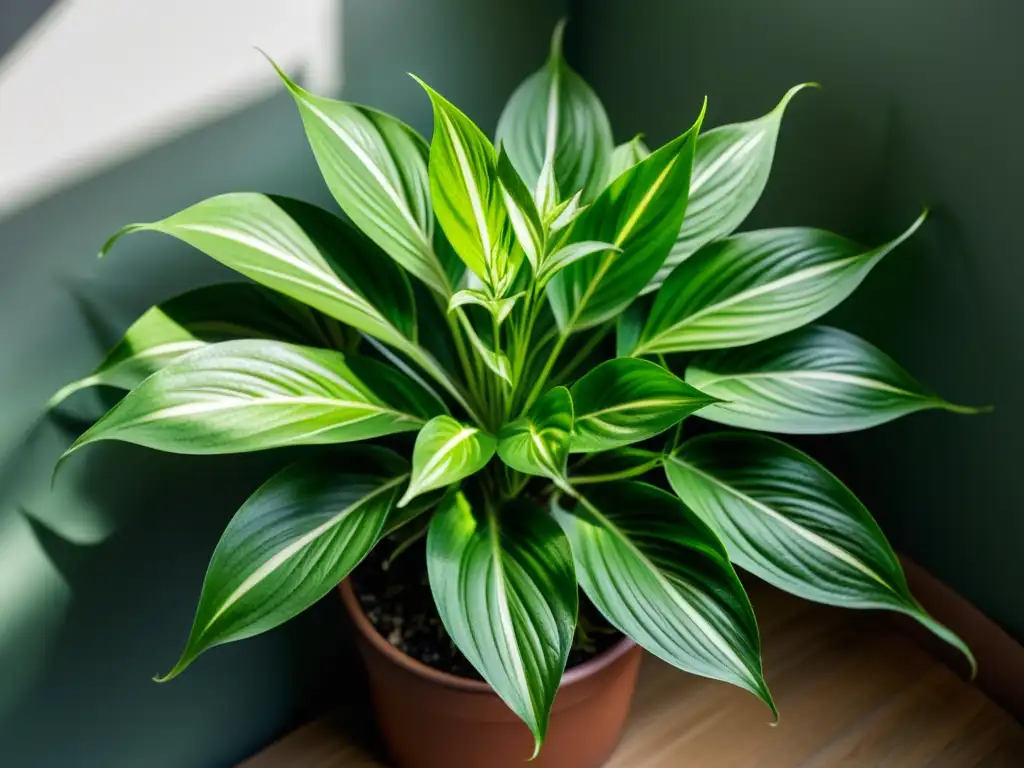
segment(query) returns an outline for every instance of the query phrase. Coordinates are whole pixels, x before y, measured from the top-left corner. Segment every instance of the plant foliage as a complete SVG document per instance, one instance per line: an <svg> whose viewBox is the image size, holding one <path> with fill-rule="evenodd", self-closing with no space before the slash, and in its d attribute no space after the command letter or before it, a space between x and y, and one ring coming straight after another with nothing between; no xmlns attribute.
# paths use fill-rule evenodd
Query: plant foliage
<svg viewBox="0 0 1024 768"><path fill-rule="evenodd" d="M876 264L921 226L923 215L891 242L871 248L819 229L793 228L735 232L765 190L784 113L799 85L764 117L703 132L703 106L678 136L652 151L638 137L615 148L608 118L596 94L563 59L559 24L548 61L515 92L498 124L496 143L442 95L421 82L435 113L430 143L401 121L372 109L311 94L280 73L296 104L315 159L345 218L295 200L250 193L212 197L158 222L129 225L114 236L148 229L181 239L250 280L192 291L148 311L93 373L59 391L52 404L88 385L118 386L129 393L68 450L111 438L176 453L232 453L286 446L377 441L365 447L322 448L271 478L238 511L213 554L186 649L167 677L174 677L209 647L269 630L309 606L345 577L380 539L416 518L427 533L426 566L440 616L454 643L531 730L539 750L575 630L579 587L614 626L669 664L745 688L775 710L763 676L757 623L733 564L803 598L853 608L883 608L910 615L969 655L961 641L927 615L910 594L897 558L867 510L835 476L795 447L751 432L715 432L684 440L680 425L690 414L732 427L795 434L848 433L929 408L966 412L928 391L884 353L850 333L811 324L851 294Z"/></svg>

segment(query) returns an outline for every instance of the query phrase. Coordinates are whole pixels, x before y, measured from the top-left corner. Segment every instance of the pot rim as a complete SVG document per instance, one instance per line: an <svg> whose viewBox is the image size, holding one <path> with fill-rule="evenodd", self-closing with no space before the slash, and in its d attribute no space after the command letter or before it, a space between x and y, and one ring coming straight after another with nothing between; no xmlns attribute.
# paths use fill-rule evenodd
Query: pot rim
<svg viewBox="0 0 1024 768"><path fill-rule="evenodd" d="M459 676L436 669L415 659L394 647L379 633L366 616L351 584L350 579L346 578L337 587L347 611L364 640L368 642L384 657L394 664L417 676L432 681L445 687L468 692L497 695L488 683ZM620 641L596 656L564 672L559 688L567 687L594 674L610 665L636 647L636 643L626 635Z"/></svg>

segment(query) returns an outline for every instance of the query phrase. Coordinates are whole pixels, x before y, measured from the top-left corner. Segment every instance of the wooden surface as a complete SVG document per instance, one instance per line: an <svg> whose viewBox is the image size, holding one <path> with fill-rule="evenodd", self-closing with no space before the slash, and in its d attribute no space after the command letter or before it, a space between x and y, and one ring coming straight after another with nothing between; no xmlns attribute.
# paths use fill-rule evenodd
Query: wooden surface
<svg viewBox="0 0 1024 768"><path fill-rule="evenodd" d="M765 673L780 712L780 724L770 727L768 712L754 697L730 686L687 675L648 656L645 662L626 735L606 768L632 768L842 766L1024 767L1024 730L1020 724L880 615L840 610L805 603L761 585L751 592L762 630ZM245 763L243 768L380 768L387 764L377 760L338 722L327 717L302 728Z"/></svg>

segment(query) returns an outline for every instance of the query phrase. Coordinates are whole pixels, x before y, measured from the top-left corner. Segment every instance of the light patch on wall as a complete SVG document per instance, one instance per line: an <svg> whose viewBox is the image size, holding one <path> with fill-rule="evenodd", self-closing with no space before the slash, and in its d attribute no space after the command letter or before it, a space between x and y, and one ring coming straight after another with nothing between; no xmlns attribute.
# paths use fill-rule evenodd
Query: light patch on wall
<svg viewBox="0 0 1024 768"><path fill-rule="evenodd" d="M0 218L94 173L268 97L281 85L255 46L262 48L289 72L300 72L305 85L321 93L337 93L341 87L341 0L307 0L285 3L275 0L179 0L159 6L137 0L63 0L50 9L0 63Z"/></svg>
<svg viewBox="0 0 1024 768"><path fill-rule="evenodd" d="M24 517L15 511L0 512L0 631L0 670L0 716L17 702L21 695L30 688L42 667L70 600L70 592L65 581L46 555Z"/></svg>

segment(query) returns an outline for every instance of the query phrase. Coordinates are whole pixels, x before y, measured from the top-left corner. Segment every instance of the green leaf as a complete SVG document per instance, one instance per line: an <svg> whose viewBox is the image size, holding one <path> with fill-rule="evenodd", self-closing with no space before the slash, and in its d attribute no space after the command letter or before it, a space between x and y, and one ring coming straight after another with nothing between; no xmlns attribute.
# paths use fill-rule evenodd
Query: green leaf
<svg viewBox="0 0 1024 768"><path fill-rule="evenodd" d="M704 113L703 109L693 127L617 178L600 195L574 222L569 238L574 242L591 241L610 243L621 249L621 253L608 253L575 262L555 276L547 286L549 300L560 329L565 333L594 326L614 317L631 303L663 263L685 214L694 146Z"/></svg>
<svg viewBox="0 0 1024 768"><path fill-rule="evenodd" d="M745 219L757 203L766 186L770 173L783 114L791 99L804 88L818 86L814 83L805 83L790 89L772 112L752 121L720 126L701 135L697 143L690 186L688 210L674 245L661 268L645 289L645 293L659 288L675 267L707 243L732 233Z"/></svg>
<svg viewBox="0 0 1024 768"><path fill-rule="evenodd" d="M324 179L334 198L356 226L399 264L445 298L452 293L451 265L443 263L444 250L434 248L434 218L432 214L427 166L428 144L408 126L390 115L362 106L317 96L299 87L271 61L295 100L311 147Z"/></svg>
<svg viewBox="0 0 1024 768"><path fill-rule="evenodd" d="M589 206L581 204L582 189L570 198L554 206L543 219L549 230L553 234L566 228Z"/></svg>
<svg viewBox="0 0 1024 768"><path fill-rule="evenodd" d="M908 615L963 652L974 666L970 650L949 630L930 617L911 596L897 558L869 512L839 480L811 458L780 441L763 436L738 433L718 433L691 439L666 461L666 470L673 489L722 539L733 562L775 586L806 599L847 608L889 609Z"/></svg>
<svg viewBox="0 0 1024 768"><path fill-rule="evenodd" d="M595 452L608 450L646 439L665 431L692 413L716 401L713 397L697 390L657 364L644 360L629 358L616 358L602 363L584 376L571 387L571 397L576 411L571 446L572 452Z"/></svg>
<svg viewBox="0 0 1024 768"><path fill-rule="evenodd" d="M65 386L52 397L48 405L53 408L78 389L101 385L129 390L176 358L210 343L243 338L266 338L338 349L351 345L350 332L334 320L281 294L251 283L225 283L195 289L149 309L129 327L122 339L90 375Z"/></svg>
<svg viewBox="0 0 1024 768"><path fill-rule="evenodd" d="M477 289L463 289L452 295L448 307L448 313L459 307L467 305L477 305L486 309L497 321L500 326L514 308L516 302L524 296L524 292L520 292L506 298L498 299L491 297L484 291Z"/></svg>
<svg viewBox="0 0 1024 768"><path fill-rule="evenodd" d="M531 408L526 415L503 426L498 436L497 452L504 463L519 472L559 479L564 477L573 423L573 404L568 390L564 387L556 387L547 392Z"/></svg>
<svg viewBox="0 0 1024 768"><path fill-rule="evenodd" d="M701 416L715 422L752 429L791 434L827 434L863 430L924 409L941 409L958 413L978 413L984 409L955 405L927 390L885 353L851 333L824 326L809 326L757 344L697 355L686 369L686 381L692 385L725 401L702 410Z"/></svg>
<svg viewBox="0 0 1024 768"><path fill-rule="evenodd" d="M632 140L616 146L612 154L608 177L608 182L614 181L619 176L643 160L651 154L650 150L642 140L643 134L637 134ZM697 145L698 153L703 139L699 139Z"/></svg>
<svg viewBox="0 0 1024 768"><path fill-rule="evenodd" d="M568 509L557 496L552 503L553 513L569 538L580 586L609 622L657 657L688 672L734 684L759 696L775 713L775 708L762 675L758 630L751 606L721 543L704 523L675 497L653 486L632 481L605 484L591 497L580 497L575 509Z"/></svg>
<svg viewBox="0 0 1024 768"><path fill-rule="evenodd" d="M149 229L174 236L260 284L283 293L357 329L399 348L407 348L417 335L412 291L405 275L370 240L338 218L314 206L286 198L253 193L235 193L209 198L159 222L129 225L113 236L104 247L103 254L125 233Z"/></svg>
<svg viewBox="0 0 1024 768"><path fill-rule="evenodd" d="M632 447L626 447L600 453L588 454L570 468L569 481L574 486L623 480L641 476L661 466L664 460L664 454Z"/></svg>
<svg viewBox="0 0 1024 768"><path fill-rule="evenodd" d="M190 636L179 661L159 682L178 676L198 655L214 646L262 633L296 616L332 590L357 565L382 536L383 527L408 475L408 464L392 451L376 446L363 446L329 453L291 465L262 485L236 513L219 541L208 568Z"/></svg>
<svg viewBox="0 0 1024 768"><path fill-rule="evenodd" d="M501 186L498 181L496 153L489 140L469 118L421 80L417 80L431 98L434 112L434 133L430 149L429 176L434 208L438 221L455 251L470 270L500 295L499 287L507 281L510 271L509 225Z"/></svg>
<svg viewBox="0 0 1024 768"><path fill-rule="evenodd" d="M658 294L634 355L691 351L739 346L776 336L813 321L838 305L853 292L872 268L891 251L911 236L925 220L926 211L898 238L870 251L851 241L823 230L800 228L777 229L742 233L710 244L678 266Z"/></svg>
<svg viewBox="0 0 1024 768"><path fill-rule="evenodd" d="M412 462L412 475L409 485L398 506L405 507L412 499L431 490L452 484L481 470L494 454L496 446L495 438L475 427L462 424L448 416L440 415L432 419L423 426L416 438Z"/></svg>
<svg viewBox="0 0 1024 768"><path fill-rule="evenodd" d="M119 440L173 453L196 454L240 453L290 445L348 442L418 429L443 408L440 403L399 372L371 359L268 340L239 340L210 345L176 359L134 389L73 444L60 460L82 447L101 440Z"/></svg>
<svg viewBox="0 0 1024 768"><path fill-rule="evenodd" d="M499 152L496 170L508 216L517 241L534 271L538 269L541 256L544 252L546 239L545 228L530 191L517 173L503 147Z"/></svg>
<svg viewBox="0 0 1024 768"><path fill-rule="evenodd" d="M563 20L556 26L552 39L550 56L544 67L525 80L512 95L498 122L496 140L504 146L520 175L530 187L538 187L545 162L550 165L560 199L582 189L584 203L597 196L605 181L613 143L610 123L601 102L587 83L568 66L562 54Z"/></svg>
<svg viewBox="0 0 1024 768"><path fill-rule="evenodd" d="M578 595L571 554L565 536L544 510L523 502L498 514L491 510L477 512L471 508L463 493L448 498L431 521L427 542L427 562L430 584L443 625L458 648L504 701L527 724L535 737L535 757L545 735L550 710L563 673L575 629Z"/></svg>
<svg viewBox="0 0 1024 768"><path fill-rule="evenodd" d="M628 306L616 319L616 355L622 357L629 356L638 344L641 332L646 321L649 306L649 302L645 304L643 300L637 300Z"/></svg>
<svg viewBox="0 0 1024 768"><path fill-rule="evenodd" d="M535 279L538 286L543 286L561 270L582 259L595 253L606 252L612 255L621 253L621 249L613 244L599 241L582 241L569 243L545 257Z"/></svg>

